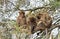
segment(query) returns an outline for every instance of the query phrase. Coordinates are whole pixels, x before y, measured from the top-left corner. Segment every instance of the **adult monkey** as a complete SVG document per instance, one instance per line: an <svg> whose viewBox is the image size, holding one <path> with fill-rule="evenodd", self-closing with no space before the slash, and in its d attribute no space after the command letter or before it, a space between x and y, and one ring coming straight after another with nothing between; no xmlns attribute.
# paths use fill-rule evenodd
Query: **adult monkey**
<svg viewBox="0 0 60 39"><path fill-rule="evenodd" d="M50 28L52 24L52 18L47 14L49 13L40 13L36 16L37 18L37 28L39 25L40 29L44 30L46 28Z"/></svg>
<svg viewBox="0 0 60 39"><path fill-rule="evenodd" d="M26 21L25 12L21 10L19 12L19 16L17 18L17 23L19 27L23 25L25 26L26 25Z"/></svg>
<svg viewBox="0 0 60 39"><path fill-rule="evenodd" d="M49 27L50 28L52 24L52 19L47 12L43 12L41 13L40 13L36 15L37 21L37 25L34 30L36 32L37 31L41 31L41 32L45 30L46 30L46 36L48 32ZM48 38L47 36L46 38Z"/></svg>
<svg viewBox="0 0 60 39"><path fill-rule="evenodd" d="M34 28L37 26L36 19L34 16L30 16L30 18L28 15L27 23L29 27L30 25L31 29L31 34L35 33L34 32Z"/></svg>

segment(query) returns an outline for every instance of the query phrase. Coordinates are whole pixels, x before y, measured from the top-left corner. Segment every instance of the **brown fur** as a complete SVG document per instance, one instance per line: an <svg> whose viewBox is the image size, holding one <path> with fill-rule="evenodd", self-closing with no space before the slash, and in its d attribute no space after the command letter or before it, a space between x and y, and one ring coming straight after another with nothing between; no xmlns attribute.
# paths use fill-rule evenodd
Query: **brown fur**
<svg viewBox="0 0 60 39"><path fill-rule="evenodd" d="M17 18L17 22L18 26L26 25L26 19L25 14L22 10L21 12L20 10L19 15Z"/></svg>
<svg viewBox="0 0 60 39"><path fill-rule="evenodd" d="M25 17L25 14L22 10L21 12L20 10L19 15L17 18L17 22L19 26L26 25L32 28L30 28L31 33L35 33L33 32L40 30L42 31L46 29L47 27L49 29L51 27L52 23L52 19L48 14L47 12L40 13L38 14L34 17L34 15L30 15L32 14L28 15L28 17Z"/></svg>
<svg viewBox="0 0 60 39"><path fill-rule="evenodd" d="M40 13L36 15L37 19L37 25L35 29L34 28L35 31L42 30L40 31L47 29L45 28L50 28L52 24L52 18L48 15L47 11L46 13Z"/></svg>
<svg viewBox="0 0 60 39"><path fill-rule="evenodd" d="M28 19L27 23L31 28L31 33L34 33L34 28L37 26L36 19L35 17L31 15L30 18L28 15L27 21Z"/></svg>

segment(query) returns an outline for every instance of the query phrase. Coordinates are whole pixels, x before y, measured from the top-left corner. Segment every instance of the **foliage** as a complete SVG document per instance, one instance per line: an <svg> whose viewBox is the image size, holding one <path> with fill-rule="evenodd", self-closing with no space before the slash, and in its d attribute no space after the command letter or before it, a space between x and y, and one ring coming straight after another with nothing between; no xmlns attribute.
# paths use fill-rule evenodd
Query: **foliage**
<svg viewBox="0 0 60 39"><path fill-rule="evenodd" d="M56 0L52 1L50 1L50 5L52 8L52 10L55 10L55 8L59 8L60 6L60 1Z"/></svg>
<svg viewBox="0 0 60 39"><path fill-rule="evenodd" d="M5 27L1 30L0 31L5 31L5 32L0 32L0 36L2 39L12 39L10 37L13 34L15 34L17 35L21 33L20 30L24 31L24 32L29 34L28 32L26 32L27 30L29 30L29 29L22 29L23 27L20 27L17 25L16 21L11 21L9 20L9 21L7 19L5 19L5 15L9 16L8 15L10 16L13 15L13 12L15 12L16 10L25 5L25 2L26 0L18 0L13 3L13 2L8 2L8 0L5 1L3 0L0 0L0 21L2 21L5 20L6 23L0 23L0 29L1 29L1 25L2 27ZM60 0L54 0L54 1L51 1L50 6L52 6L52 8L50 9L55 10L55 8L59 8L60 7ZM6 4L6 7L5 8L7 8L4 10L5 3ZM7 36L3 37L1 35L3 35L3 34ZM15 11L13 11L13 8L15 8ZM27 15L30 15L31 13ZM3 20L1 20L3 18ZM12 28L10 29L10 27ZM6 3L3 2L6 2ZM13 4L15 4L13 5ZM14 7L12 8L12 7ZM10 14L12 14L10 15ZM3 15L1 16L1 15ZM8 23L6 24L6 23ZM5 26L5 25L7 25ZM4 33L2 34L2 33ZM9 18L9 17L8 17ZM8 21L8 22L7 21ZM6 31L5 30L6 30ZM26 31L25 31L26 30Z"/></svg>

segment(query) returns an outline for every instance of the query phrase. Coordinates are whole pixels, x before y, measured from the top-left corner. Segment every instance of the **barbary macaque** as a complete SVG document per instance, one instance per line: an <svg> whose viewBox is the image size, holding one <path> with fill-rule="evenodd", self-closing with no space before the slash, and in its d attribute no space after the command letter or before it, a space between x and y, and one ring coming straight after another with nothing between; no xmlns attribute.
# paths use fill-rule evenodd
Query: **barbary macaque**
<svg viewBox="0 0 60 39"><path fill-rule="evenodd" d="M37 25L35 29L34 30L36 31L41 30L42 31L46 29L47 27L49 29L51 27L52 23L52 19L46 11L46 13L44 12L45 13L40 13L36 15L37 21Z"/></svg>
<svg viewBox="0 0 60 39"><path fill-rule="evenodd" d="M25 12L21 11L19 11L19 16L17 18L17 22L18 26L26 25L26 21Z"/></svg>
<svg viewBox="0 0 60 39"><path fill-rule="evenodd" d="M28 24L31 28L31 32L33 35L34 31L34 28L37 26L36 19L34 16L32 16L28 17L27 25Z"/></svg>
<svg viewBox="0 0 60 39"><path fill-rule="evenodd" d="M17 18L17 22L18 26L22 26L26 25L28 28L28 26L31 27L30 31L31 29L31 34L32 34L36 31L42 31L46 29L46 28L49 29L51 27L52 23L52 19L47 12L39 13L35 15L31 15L31 11L30 13L29 11L30 15L29 13L26 17L25 14L25 12L21 11L19 11L19 16Z"/></svg>

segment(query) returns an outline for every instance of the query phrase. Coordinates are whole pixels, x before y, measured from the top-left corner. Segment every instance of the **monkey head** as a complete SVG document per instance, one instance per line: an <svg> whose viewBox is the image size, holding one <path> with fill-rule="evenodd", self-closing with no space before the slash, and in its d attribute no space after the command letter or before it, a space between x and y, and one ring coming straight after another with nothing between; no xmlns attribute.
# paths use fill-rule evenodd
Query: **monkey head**
<svg viewBox="0 0 60 39"><path fill-rule="evenodd" d="M51 27L52 23L52 18L47 14L49 13L40 13L36 15L37 21L37 25L35 29L34 30L36 31L41 30L45 30L47 27L49 29Z"/></svg>
<svg viewBox="0 0 60 39"><path fill-rule="evenodd" d="M19 16L24 17L25 17L25 12L21 10L20 12L19 10Z"/></svg>

